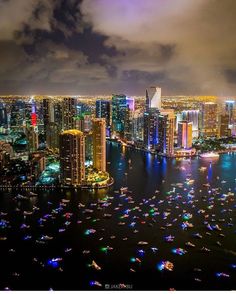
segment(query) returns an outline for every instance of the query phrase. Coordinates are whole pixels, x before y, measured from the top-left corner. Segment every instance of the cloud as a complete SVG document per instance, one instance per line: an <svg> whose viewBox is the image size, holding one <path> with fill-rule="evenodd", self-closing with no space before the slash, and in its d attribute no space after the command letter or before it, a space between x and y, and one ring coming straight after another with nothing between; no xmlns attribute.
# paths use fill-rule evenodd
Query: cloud
<svg viewBox="0 0 236 294"><path fill-rule="evenodd" d="M117 91L129 94L144 94L145 88L152 84L161 85L165 94L197 94L234 95L236 90L235 82L236 62L235 56L236 48L236 40L235 36L236 26L235 16L236 4L235 0L126 0L113 1L109 0L0 0L0 91L6 92L39 90L53 92L111 93Z"/></svg>
<svg viewBox="0 0 236 294"><path fill-rule="evenodd" d="M126 53L110 61L114 66L118 64L122 77L122 71L142 70L152 72L165 71L166 78L175 82L175 89L186 93L195 93L218 94L227 93L232 94L236 90L233 84L229 84L226 69L236 69L235 53L236 49L236 40L234 36L236 27L234 12L236 8L236 2L232 0L219 1L215 0L198 0L194 1L184 0L163 0L133 0L129 1L125 0L116 1L102 0L84 0L81 7L86 20L91 23L93 30L109 37L107 44L122 50ZM161 54L162 47L166 57ZM173 86L169 84L169 89ZM179 89L176 88L179 83Z"/></svg>

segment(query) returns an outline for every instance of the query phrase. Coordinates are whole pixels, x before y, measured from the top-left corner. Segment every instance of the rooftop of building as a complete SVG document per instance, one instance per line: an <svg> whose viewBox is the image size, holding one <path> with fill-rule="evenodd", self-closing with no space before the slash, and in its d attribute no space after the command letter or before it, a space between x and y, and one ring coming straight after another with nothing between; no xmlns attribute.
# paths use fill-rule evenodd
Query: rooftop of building
<svg viewBox="0 0 236 294"><path fill-rule="evenodd" d="M63 135L69 135L80 136L84 135L82 134L84 133L76 129L72 129L70 130L66 130L61 133Z"/></svg>

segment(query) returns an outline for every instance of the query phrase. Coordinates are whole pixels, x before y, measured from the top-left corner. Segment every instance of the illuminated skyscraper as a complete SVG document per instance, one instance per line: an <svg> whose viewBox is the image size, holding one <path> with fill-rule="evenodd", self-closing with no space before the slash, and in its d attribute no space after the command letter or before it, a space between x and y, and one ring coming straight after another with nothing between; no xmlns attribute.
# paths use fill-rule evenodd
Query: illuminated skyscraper
<svg viewBox="0 0 236 294"><path fill-rule="evenodd" d="M231 135L231 129L229 129L229 115L227 114L223 114L221 115L220 116L219 122L220 126L220 137L227 137Z"/></svg>
<svg viewBox="0 0 236 294"><path fill-rule="evenodd" d="M149 150L156 150L158 146L158 127L159 111L160 110L152 108L154 109L151 109L147 112L144 113L144 146Z"/></svg>
<svg viewBox="0 0 236 294"><path fill-rule="evenodd" d="M47 148L56 150L55 149L59 148L59 135L61 131L61 130L57 123L53 122L50 122L46 127L46 144Z"/></svg>
<svg viewBox="0 0 236 294"><path fill-rule="evenodd" d="M26 130L26 134L28 141L28 147L30 148L28 148L30 152L32 152L37 151L39 144L38 137L38 133L35 127L33 126L28 126Z"/></svg>
<svg viewBox="0 0 236 294"><path fill-rule="evenodd" d="M206 102L201 104L201 109L200 114L201 112L200 119L200 133L202 137L216 137L218 134L218 125L217 104L213 102Z"/></svg>
<svg viewBox="0 0 236 294"><path fill-rule="evenodd" d="M127 104L129 108L129 110L133 112L135 109L135 101L133 97L126 97Z"/></svg>
<svg viewBox="0 0 236 294"><path fill-rule="evenodd" d="M111 127L111 105L110 101L101 100L97 100L96 103L96 118L105 118L106 124L106 136L109 137L110 137Z"/></svg>
<svg viewBox="0 0 236 294"><path fill-rule="evenodd" d="M5 105L2 103L0 103L0 127L2 127L6 129L8 128L8 122L7 111Z"/></svg>
<svg viewBox="0 0 236 294"><path fill-rule="evenodd" d="M178 124L178 147L180 147L186 149L192 148L192 122L184 121L180 121Z"/></svg>
<svg viewBox="0 0 236 294"><path fill-rule="evenodd" d="M158 120L158 151L171 157L174 153L174 137L175 123L175 119L174 110L170 109L162 109L159 115Z"/></svg>
<svg viewBox="0 0 236 294"><path fill-rule="evenodd" d="M161 88L157 87L150 87L149 90L146 90L146 111L150 108L156 108L160 109L162 108L161 101Z"/></svg>
<svg viewBox="0 0 236 294"><path fill-rule="evenodd" d="M45 132L46 134L46 127L49 123L54 122L54 116L53 103L52 99L48 98L44 98L43 101L43 120Z"/></svg>
<svg viewBox="0 0 236 294"><path fill-rule="evenodd" d="M141 110L137 109L139 110L135 110L135 112L134 112L131 120L132 124L132 140L136 142L138 141L142 141L143 140L144 124L144 116Z"/></svg>
<svg viewBox="0 0 236 294"><path fill-rule="evenodd" d="M84 136L82 132L77 130L66 130L60 134L59 144L60 152L60 157L61 179L61 184L66 185L79 186L85 178L85 140Z"/></svg>
<svg viewBox="0 0 236 294"><path fill-rule="evenodd" d="M182 112L182 120L185 120L189 122L192 122L192 134L193 138L197 138L199 134L199 110L185 110L183 111Z"/></svg>
<svg viewBox="0 0 236 294"><path fill-rule="evenodd" d="M112 131L114 135L120 137L120 138L124 138L125 127L125 123L127 118L128 109L127 105L126 96L124 95L113 95L112 100Z"/></svg>
<svg viewBox="0 0 236 294"><path fill-rule="evenodd" d="M63 101L63 129L66 130L74 129L75 127L75 120L77 112L77 107L76 109L77 102L76 98L71 98L72 97L68 98L64 98Z"/></svg>
<svg viewBox="0 0 236 294"><path fill-rule="evenodd" d="M106 126L105 119L93 119L92 123L93 143L93 167L98 170L101 171L105 172L106 170Z"/></svg>
<svg viewBox="0 0 236 294"><path fill-rule="evenodd" d="M233 125L234 124L236 108L235 105L235 101L231 100L227 101L225 101L225 115L226 113L229 117L229 125Z"/></svg>

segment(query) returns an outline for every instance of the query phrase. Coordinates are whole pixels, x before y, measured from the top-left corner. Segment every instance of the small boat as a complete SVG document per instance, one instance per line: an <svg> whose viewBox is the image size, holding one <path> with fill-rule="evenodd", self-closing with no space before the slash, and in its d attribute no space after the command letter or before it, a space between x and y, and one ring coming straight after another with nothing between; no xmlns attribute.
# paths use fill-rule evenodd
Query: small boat
<svg viewBox="0 0 236 294"><path fill-rule="evenodd" d="M185 245L188 247L195 247L196 245L190 242L186 242Z"/></svg>
<svg viewBox="0 0 236 294"><path fill-rule="evenodd" d="M148 245L148 242L144 241L140 241L139 240L138 245Z"/></svg>
<svg viewBox="0 0 236 294"><path fill-rule="evenodd" d="M120 193L123 194L127 192L128 192L128 187L121 187L120 189Z"/></svg>
<svg viewBox="0 0 236 294"><path fill-rule="evenodd" d="M219 154L215 152L208 152L200 154L200 158L219 158Z"/></svg>

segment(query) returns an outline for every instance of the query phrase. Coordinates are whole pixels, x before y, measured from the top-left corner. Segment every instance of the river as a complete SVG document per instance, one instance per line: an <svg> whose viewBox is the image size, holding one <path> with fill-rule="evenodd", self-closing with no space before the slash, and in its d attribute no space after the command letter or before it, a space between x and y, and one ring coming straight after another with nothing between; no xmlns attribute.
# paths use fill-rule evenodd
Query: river
<svg viewBox="0 0 236 294"><path fill-rule="evenodd" d="M108 170L116 182L109 190L89 191L42 191L36 196L24 201L14 201L15 192L1 193L0 204L3 220L8 221L6 229L2 223L0 237L8 237L1 241L0 289L25 290L46 290L119 289L123 288L137 290L167 290L171 288L178 290L235 290L236 270L236 259L235 196L227 193L235 192L236 154L221 154L220 158L212 161L196 158L184 160L168 159L123 147L114 142L108 142L107 147ZM169 260L174 266L173 271L158 270L158 263ZM188 222L193 224L193 228L182 229L183 217L187 213L191 216ZM122 198L117 192L121 186L127 186L130 192ZM187 251L183 256L173 254L173 249L181 247ZM93 259L102 269L98 270L90 266ZM166 242L165 237L170 235L174 237L173 242ZM53 258L60 258L53 266L48 261ZM185 247L186 241L195 244L194 248ZM146 241L148 245L138 246L138 241ZM53 237L53 240L42 240L46 236ZM34 211L29 215L24 215L24 211ZM211 252L203 251L201 247L207 247ZM196 238L195 233L201 234L202 238ZM221 230L214 228L217 223ZM62 204L61 199L69 200ZM94 284L94 280L102 286ZM206 224L211 224L210 230ZM198 169L205 167L204 171ZM209 187L202 185L208 183Z"/></svg>

